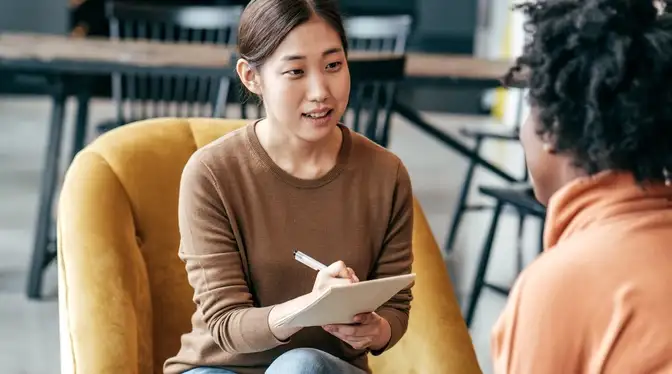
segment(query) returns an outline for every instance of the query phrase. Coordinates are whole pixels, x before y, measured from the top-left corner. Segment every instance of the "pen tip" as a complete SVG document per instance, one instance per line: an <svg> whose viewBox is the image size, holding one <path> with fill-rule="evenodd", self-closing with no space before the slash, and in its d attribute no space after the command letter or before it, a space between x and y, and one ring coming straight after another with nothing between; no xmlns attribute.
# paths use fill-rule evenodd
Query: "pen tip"
<svg viewBox="0 0 672 374"><path fill-rule="evenodd" d="M295 256L298 251L295 249L294 248L293 254L294 254Z"/></svg>

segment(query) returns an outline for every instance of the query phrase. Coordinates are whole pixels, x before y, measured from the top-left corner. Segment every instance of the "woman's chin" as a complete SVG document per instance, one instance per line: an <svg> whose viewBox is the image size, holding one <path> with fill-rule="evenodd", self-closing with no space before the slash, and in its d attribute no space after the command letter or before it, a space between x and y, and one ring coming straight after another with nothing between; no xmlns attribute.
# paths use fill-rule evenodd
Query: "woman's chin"
<svg viewBox="0 0 672 374"><path fill-rule="evenodd" d="M334 120L318 124L309 122L307 123L302 121L302 124L300 133L300 137L307 141L314 142L318 142L323 140L331 135L339 122Z"/></svg>

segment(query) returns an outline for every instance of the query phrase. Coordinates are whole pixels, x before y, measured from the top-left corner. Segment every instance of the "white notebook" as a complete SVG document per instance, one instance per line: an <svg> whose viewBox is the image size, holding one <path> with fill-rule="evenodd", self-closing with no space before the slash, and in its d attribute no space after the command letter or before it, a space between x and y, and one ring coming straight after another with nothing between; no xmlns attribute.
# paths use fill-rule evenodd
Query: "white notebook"
<svg viewBox="0 0 672 374"><path fill-rule="evenodd" d="M281 320L280 324L285 326L296 327L322 326L330 324L353 324L353 318L358 314L376 311L383 304L388 301L400 291L412 283L415 279L415 273L404 275L359 282L352 284L334 286L327 289L311 304Z"/></svg>

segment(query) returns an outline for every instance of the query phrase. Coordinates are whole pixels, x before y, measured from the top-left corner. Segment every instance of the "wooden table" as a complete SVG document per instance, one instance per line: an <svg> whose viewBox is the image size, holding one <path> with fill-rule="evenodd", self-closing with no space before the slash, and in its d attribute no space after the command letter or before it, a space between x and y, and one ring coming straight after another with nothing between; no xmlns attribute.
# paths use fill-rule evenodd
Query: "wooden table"
<svg viewBox="0 0 672 374"><path fill-rule="evenodd" d="M236 76L232 64L234 53L233 48L222 46L160 43L144 41L115 41L105 38L81 38L68 36L18 33L0 33L0 70L32 72L47 76L54 80L52 96L53 105L49 138L42 181L37 229L27 295L32 298L40 298L43 269L55 258L55 250L50 251L51 208L56 187L66 96L64 81L77 80L80 75L107 75L113 72L208 77ZM464 56L408 53L403 56L370 52L351 51L348 60L353 61L405 59L406 78L411 84L438 85L466 84L490 88L499 86L499 80L511 65L510 61L493 61ZM425 121L415 109L397 101L393 109L419 128L459 153L473 160L506 180L512 180L510 176L494 166L457 140ZM73 142L73 155L83 148L88 114L88 92L77 92L78 104Z"/></svg>
<svg viewBox="0 0 672 374"><path fill-rule="evenodd" d="M233 53L232 48L220 46L149 42L145 41L114 41L104 38L80 38L56 35L13 33L0 33L0 66L25 69L35 69L82 73L93 71L97 72L150 70L158 75L169 69L171 74L198 75L210 74L217 75L234 73L231 64ZM457 55L411 53L406 53L406 74L409 79L434 81L459 80L486 81L495 86L511 65L510 61L497 61ZM372 52L351 51L348 58L352 61L390 58L397 55Z"/></svg>

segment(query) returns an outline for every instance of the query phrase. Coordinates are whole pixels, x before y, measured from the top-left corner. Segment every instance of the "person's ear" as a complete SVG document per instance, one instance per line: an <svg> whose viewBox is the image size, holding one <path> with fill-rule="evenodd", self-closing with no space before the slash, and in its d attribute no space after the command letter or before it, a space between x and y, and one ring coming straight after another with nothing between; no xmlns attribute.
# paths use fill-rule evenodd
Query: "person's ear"
<svg viewBox="0 0 672 374"><path fill-rule="evenodd" d="M236 66L236 70L239 77L243 85L251 92L261 97L260 79L258 71L245 59L238 59Z"/></svg>
<svg viewBox="0 0 672 374"><path fill-rule="evenodd" d="M543 151L549 154L557 154L557 150L556 145L555 136L549 134L545 134L541 137L542 143L543 141L542 147Z"/></svg>
<svg viewBox="0 0 672 374"><path fill-rule="evenodd" d="M548 142L544 142L542 146L543 151L550 154L554 154L556 153L555 149L552 144Z"/></svg>

